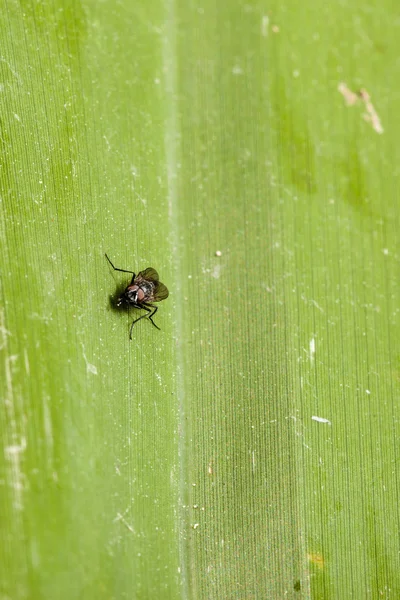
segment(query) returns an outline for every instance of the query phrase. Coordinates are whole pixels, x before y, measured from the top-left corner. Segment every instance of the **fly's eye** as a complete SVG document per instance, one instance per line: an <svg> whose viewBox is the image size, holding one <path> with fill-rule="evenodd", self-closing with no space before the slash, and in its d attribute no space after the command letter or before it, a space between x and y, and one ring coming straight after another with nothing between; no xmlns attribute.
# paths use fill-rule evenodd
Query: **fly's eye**
<svg viewBox="0 0 400 600"><path fill-rule="evenodd" d="M136 293L137 299L140 303L141 302L144 300L145 296L145 291L144 293L143 289L139 288Z"/></svg>

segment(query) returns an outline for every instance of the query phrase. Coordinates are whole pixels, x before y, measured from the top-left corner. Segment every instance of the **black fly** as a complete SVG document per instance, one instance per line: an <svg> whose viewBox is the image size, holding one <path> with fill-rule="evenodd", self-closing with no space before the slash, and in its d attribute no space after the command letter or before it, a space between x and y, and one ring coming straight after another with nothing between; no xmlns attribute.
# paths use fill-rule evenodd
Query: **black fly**
<svg viewBox="0 0 400 600"><path fill-rule="evenodd" d="M132 278L130 283L119 297L116 303L118 307L130 307L147 310L147 314L143 315L132 322L129 335L132 340L132 332L134 324L143 318L147 317L156 328L161 329L153 322L153 317L159 308L153 305L154 302L159 302L167 298L169 294L167 287L159 281L158 273L155 269L150 267L136 274L132 271L116 268L111 261L107 254L105 255L113 270L132 274Z"/></svg>

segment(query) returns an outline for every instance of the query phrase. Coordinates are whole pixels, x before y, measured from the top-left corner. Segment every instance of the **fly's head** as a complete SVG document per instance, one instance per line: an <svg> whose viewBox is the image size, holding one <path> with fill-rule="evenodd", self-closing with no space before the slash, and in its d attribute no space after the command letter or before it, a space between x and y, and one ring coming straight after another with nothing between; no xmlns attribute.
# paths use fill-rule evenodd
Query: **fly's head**
<svg viewBox="0 0 400 600"><path fill-rule="evenodd" d="M141 303L145 300L146 293L142 288L135 284L127 287L121 296L117 299L117 307L126 307L130 305L137 305Z"/></svg>

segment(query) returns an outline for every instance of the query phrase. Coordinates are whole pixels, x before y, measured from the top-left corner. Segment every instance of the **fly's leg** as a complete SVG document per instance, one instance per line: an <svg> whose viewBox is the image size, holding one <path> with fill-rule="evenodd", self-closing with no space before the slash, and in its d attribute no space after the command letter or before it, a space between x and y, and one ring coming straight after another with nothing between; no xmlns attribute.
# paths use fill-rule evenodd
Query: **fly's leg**
<svg viewBox="0 0 400 600"><path fill-rule="evenodd" d="M129 336L132 341L132 332L134 324L141 320L142 319L147 317L155 327L159 330L161 329L156 325L152 319L152 318L159 308L157 307L151 306L153 305L148 306L144 304L139 305L141 306L135 306L135 308L140 308L146 310L147 314L141 316L133 321L130 328L130 332ZM153 307L155 309L152 311ZM150 316L148 313L151 313Z"/></svg>
<svg viewBox="0 0 400 600"><path fill-rule="evenodd" d="M158 309L158 308L156 305L155 307L153 306L154 309L152 313L148 317L149 319L155 327L159 330L161 329L155 324L153 320L153 316L154 316Z"/></svg>
<svg viewBox="0 0 400 600"><path fill-rule="evenodd" d="M134 324L141 320L142 319L148 316L146 313L145 315L143 315L134 320L131 325L130 330L129 337L131 341L132 339L132 332ZM143 305L139 306L135 306L135 308L142 308L147 311L147 313L152 311L150 309Z"/></svg>
<svg viewBox="0 0 400 600"><path fill-rule="evenodd" d="M106 253L105 256L113 269L116 271L117 271L133 274L132 281L133 282L136 276L134 272L129 270L126 270L118 268L115 267L110 259Z"/></svg>

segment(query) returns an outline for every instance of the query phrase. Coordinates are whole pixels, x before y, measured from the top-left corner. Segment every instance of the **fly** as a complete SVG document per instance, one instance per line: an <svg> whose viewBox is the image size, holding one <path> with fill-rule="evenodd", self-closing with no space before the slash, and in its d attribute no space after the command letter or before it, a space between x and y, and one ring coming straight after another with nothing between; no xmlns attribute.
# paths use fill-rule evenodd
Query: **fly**
<svg viewBox="0 0 400 600"><path fill-rule="evenodd" d="M107 254L105 255L112 268L116 271L132 274L131 282L117 300L117 307L135 308L147 310L147 314L141 316L132 322L130 327L129 338L132 339L132 332L134 324L143 318L147 317L156 328L160 329L152 319L159 308L152 303L162 301L168 297L169 293L168 289L163 283L159 281L159 276L157 272L154 268L150 267L136 274L132 271L116 268L111 261Z"/></svg>

